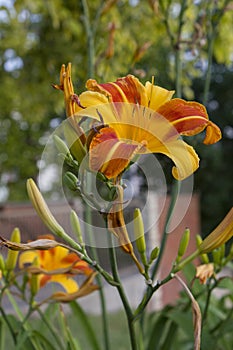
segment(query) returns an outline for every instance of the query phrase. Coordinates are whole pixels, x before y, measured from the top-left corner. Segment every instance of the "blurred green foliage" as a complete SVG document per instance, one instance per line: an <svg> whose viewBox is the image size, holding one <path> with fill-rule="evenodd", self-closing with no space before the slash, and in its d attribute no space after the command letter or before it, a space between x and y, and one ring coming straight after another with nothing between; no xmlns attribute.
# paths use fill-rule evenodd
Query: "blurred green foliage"
<svg viewBox="0 0 233 350"><path fill-rule="evenodd" d="M105 82L130 73L139 77L142 81L149 80L155 75L155 83L172 90L176 87L177 77L176 56L179 51L180 66L179 77L183 96L188 99L197 98L201 103L207 96L207 106L211 118L222 127L224 137L220 144L208 147L198 144L198 149L201 159L201 169L196 176L196 187L202 195L202 212L205 218L218 222L232 204L228 196L232 189L232 132L233 128L232 115L232 64L233 40L231 35L233 20L232 1L222 0L216 1L192 0L144 0L54 0L50 1L42 0L0 0L0 83L0 186L1 200L26 200L25 181L28 177L37 177L40 157L49 135L65 117L62 94L52 89L51 84L59 82L59 71L62 63L72 62L76 93L83 91L86 79L91 77ZM203 96L207 79L208 56L213 53L214 65L209 95ZM192 141L196 147L198 137ZM205 230L211 226L207 220ZM214 48L210 53L211 42ZM181 7L184 11L181 17Z"/></svg>

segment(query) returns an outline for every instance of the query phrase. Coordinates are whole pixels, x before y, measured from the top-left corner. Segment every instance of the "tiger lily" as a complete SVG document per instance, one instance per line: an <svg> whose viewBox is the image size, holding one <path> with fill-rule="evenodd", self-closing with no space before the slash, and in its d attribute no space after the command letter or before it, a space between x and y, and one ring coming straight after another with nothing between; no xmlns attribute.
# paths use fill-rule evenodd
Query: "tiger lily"
<svg viewBox="0 0 233 350"><path fill-rule="evenodd" d="M82 261L75 253L69 252L69 250L65 248L60 246L55 247L47 250L34 250L22 252L19 258L19 266L22 270L28 264L32 266L32 272L39 273L39 285L41 289L44 286L49 282L55 282L60 284L64 288L67 293L73 293L78 291L79 287L77 283L74 279L69 277L73 274L83 274L87 276L93 273L93 271L86 262ZM38 268L33 268L33 263L37 258L38 262ZM49 239L53 239L53 235L49 235Z"/></svg>

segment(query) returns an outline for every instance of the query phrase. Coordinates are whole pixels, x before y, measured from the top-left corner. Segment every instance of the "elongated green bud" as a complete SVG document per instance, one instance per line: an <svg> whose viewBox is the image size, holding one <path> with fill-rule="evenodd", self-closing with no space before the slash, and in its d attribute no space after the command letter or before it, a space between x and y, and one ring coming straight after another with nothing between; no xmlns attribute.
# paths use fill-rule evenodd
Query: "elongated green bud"
<svg viewBox="0 0 233 350"><path fill-rule="evenodd" d="M225 243L222 245L221 245L219 249L220 249L221 254L221 258L222 260L225 256L225 251L226 251L225 247Z"/></svg>
<svg viewBox="0 0 233 350"><path fill-rule="evenodd" d="M160 251L159 247L156 246L151 252L149 262L150 265L156 258L157 260L158 254L159 256L159 251Z"/></svg>
<svg viewBox="0 0 233 350"><path fill-rule="evenodd" d="M83 246L84 246L84 243L81 230L80 223L79 219L75 211L73 210L71 210L70 215L70 220L72 229L77 238L79 244Z"/></svg>
<svg viewBox="0 0 233 350"><path fill-rule="evenodd" d="M182 258L186 251L189 243L190 237L190 230L187 228L186 228L181 238L179 246L178 253L177 257L176 262L179 262L181 258Z"/></svg>
<svg viewBox="0 0 233 350"><path fill-rule="evenodd" d="M66 185L70 190L75 191L78 189L78 178L71 172L66 172L64 176L64 181Z"/></svg>
<svg viewBox="0 0 233 350"><path fill-rule="evenodd" d="M68 119L63 125L63 129L65 138L67 142L69 148L73 157L81 164L82 161L86 154L86 150L81 140L81 137L84 135L78 135L77 133L69 122Z"/></svg>
<svg viewBox="0 0 233 350"><path fill-rule="evenodd" d="M212 251L213 260L214 264L219 265L221 265L221 252L219 248L216 249Z"/></svg>
<svg viewBox="0 0 233 350"><path fill-rule="evenodd" d="M145 266L147 264L146 251L146 244L145 239L144 226L142 217L141 212L139 208L136 208L134 212L134 237L135 235L137 249L141 257L142 261L142 262Z"/></svg>
<svg viewBox="0 0 233 350"><path fill-rule="evenodd" d="M0 271L4 272L5 268L5 262L3 257L1 253L0 256Z"/></svg>
<svg viewBox="0 0 233 350"><path fill-rule="evenodd" d="M31 292L34 297L37 293L40 287L40 283L39 276L38 274L32 274L30 283L31 285ZM36 267L40 267L38 256L36 257L35 257L33 261L32 266Z"/></svg>
<svg viewBox="0 0 233 350"><path fill-rule="evenodd" d="M18 255L18 251L14 251L9 249L8 252L6 262L5 261L6 270L10 271L14 269L16 267ZM12 233L11 236L10 240L13 242L18 243L20 243L21 239L20 234L20 230L17 228L15 228Z"/></svg>
<svg viewBox="0 0 233 350"><path fill-rule="evenodd" d="M69 157L72 158L72 156L68 147L66 144L59 136L55 135L54 134L53 139L54 140L57 150L58 148L59 153L64 154L64 155Z"/></svg>
<svg viewBox="0 0 233 350"><path fill-rule="evenodd" d="M202 262L206 264L209 263L209 259L207 254L205 252L204 254L200 254L200 258ZM201 245L203 241L201 236L200 235L196 235L196 243L198 248L198 250Z"/></svg>

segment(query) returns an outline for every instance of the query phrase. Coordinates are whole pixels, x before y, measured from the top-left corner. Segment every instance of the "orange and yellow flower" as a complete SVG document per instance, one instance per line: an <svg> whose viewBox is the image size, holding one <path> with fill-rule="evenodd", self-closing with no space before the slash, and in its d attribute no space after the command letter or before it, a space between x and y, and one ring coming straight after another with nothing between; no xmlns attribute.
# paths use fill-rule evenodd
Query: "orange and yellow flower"
<svg viewBox="0 0 233 350"><path fill-rule="evenodd" d="M68 117L76 116L78 121L84 116L99 120L99 125L90 132L86 145L89 151L91 170L101 172L108 178L115 178L121 174L137 154L150 153L161 153L170 157L175 164L173 171L174 177L181 180L192 174L199 167L199 159L193 148L180 139L180 135L191 136L206 130L204 144L213 144L221 138L221 132L217 125L210 121L205 107L198 102L188 102L182 99L172 98L174 91L170 91L148 82L144 86L133 74L120 78L113 82L98 84L96 80L89 79L86 84L87 91L77 96L74 92L71 76L71 63L66 68L63 64L60 77L60 85L54 85L57 89L64 90L66 109Z"/></svg>
<svg viewBox="0 0 233 350"><path fill-rule="evenodd" d="M71 279L72 274L83 274L89 277L93 272L93 271L86 262L80 259L75 253L69 252L69 250L61 246L57 246L57 247L45 250L26 251L20 254L19 261L19 267L22 269L29 264L33 266L33 262L37 259L38 261L37 263L38 269L35 269L35 273L39 273L39 282L40 288L44 286L49 282L55 282L60 284L64 288L67 293L76 293L79 289L78 283L72 278ZM53 236L50 235L49 238L53 240Z"/></svg>

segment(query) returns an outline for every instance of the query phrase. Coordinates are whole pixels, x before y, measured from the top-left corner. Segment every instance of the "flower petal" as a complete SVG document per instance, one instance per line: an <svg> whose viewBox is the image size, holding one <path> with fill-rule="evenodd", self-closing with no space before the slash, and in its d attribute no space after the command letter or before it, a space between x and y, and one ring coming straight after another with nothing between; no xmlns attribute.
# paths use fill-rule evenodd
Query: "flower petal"
<svg viewBox="0 0 233 350"><path fill-rule="evenodd" d="M106 95L99 92L89 91L85 91L79 95L81 105L86 108L90 107L91 106L96 106L103 103L108 103L109 101L109 100Z"/></svg>
<svg viewBox="0 0 233 350"><path fill-rule="evenodd" d="M219 128L213 123L209 121L208 115L206 110L204 106L196 102L187 102L181 99L176 98L168 102L161 106L157 111L159 113L172 123L177 130L181 135L185 135L189 136L197 134L204 130L208 126L208 131L204 143L211 144L217 142L221 137L221 132Z"/></svg>
<svg viewBox="0 0 233 350"><path fill-rule="evenodd" d="M206 284L207 279L213 276L214 274L214 265L213 263L210 263L206 264L200 265L196 267L196 273L195 277L198 278L199 278L201 284Z"/></svg>
<svg viewBox="0 0 233 350"><path fill-rule="evenodd" d="M108 98L108 102L122 102L137 103L146 106L147 104L147 97L145 88L135 76L131 75L127 75L126 77L120 78L116 82L112 82L103 84L97 84L96 80L90 79L87 81L86 86L88 90L102 93L104 95Z"/></svg>
<svg viewBox="0 0 233 350"><path fill-rule="evenodd" d="M31 264L32 264L34 260L38 255L36 251L24 251L26 252L22 252L19 257L19 268L22 269L24 268L24 265Z"/></svg>
<svg viewBox="0 0 233 350"><path fill-rule="evenodd" d="M182 180L186 178L196 171L199 165L199 158L195 151L193 147L190 146L181 140L174 140L164 144L161 148L156 151L166 155L175 163L175 167L173 167L172 172L173 176L178 180Z"/></svg>
<svg viewBox="0 0 233 350"><path fill-rule="evenodd" d="M69 278L65 275L60 274L62 275L57 274L59 275L52 275L52 276L49 281L50 282L54 282L58 283L64 288L66 292L71 293L73 293L79 290L79 287L77 283L74 279L70 278Z"/></svg>
<svg viewBox="0 0 233 350"><path fill-rule="evenodd" d="M117 135L113 128L109 127L104 127L94 136L90 144L90 166L93 171L99 171L103 173L107 178L114 178L118 176L128 165L131 160L134 156L135 152L138 148L138 145L134 144L128 144L124 142L119 140Z"/></svg>
<svg viewBox="0 0 233 350"><path fill-rule="evenodd" d="M148 98L148 107L156 111L157 111L160 106L164 104L171 99L175 91L170 91L161 87L153 85L152 83L148 82L146 82L145 86Z"/></svg>

